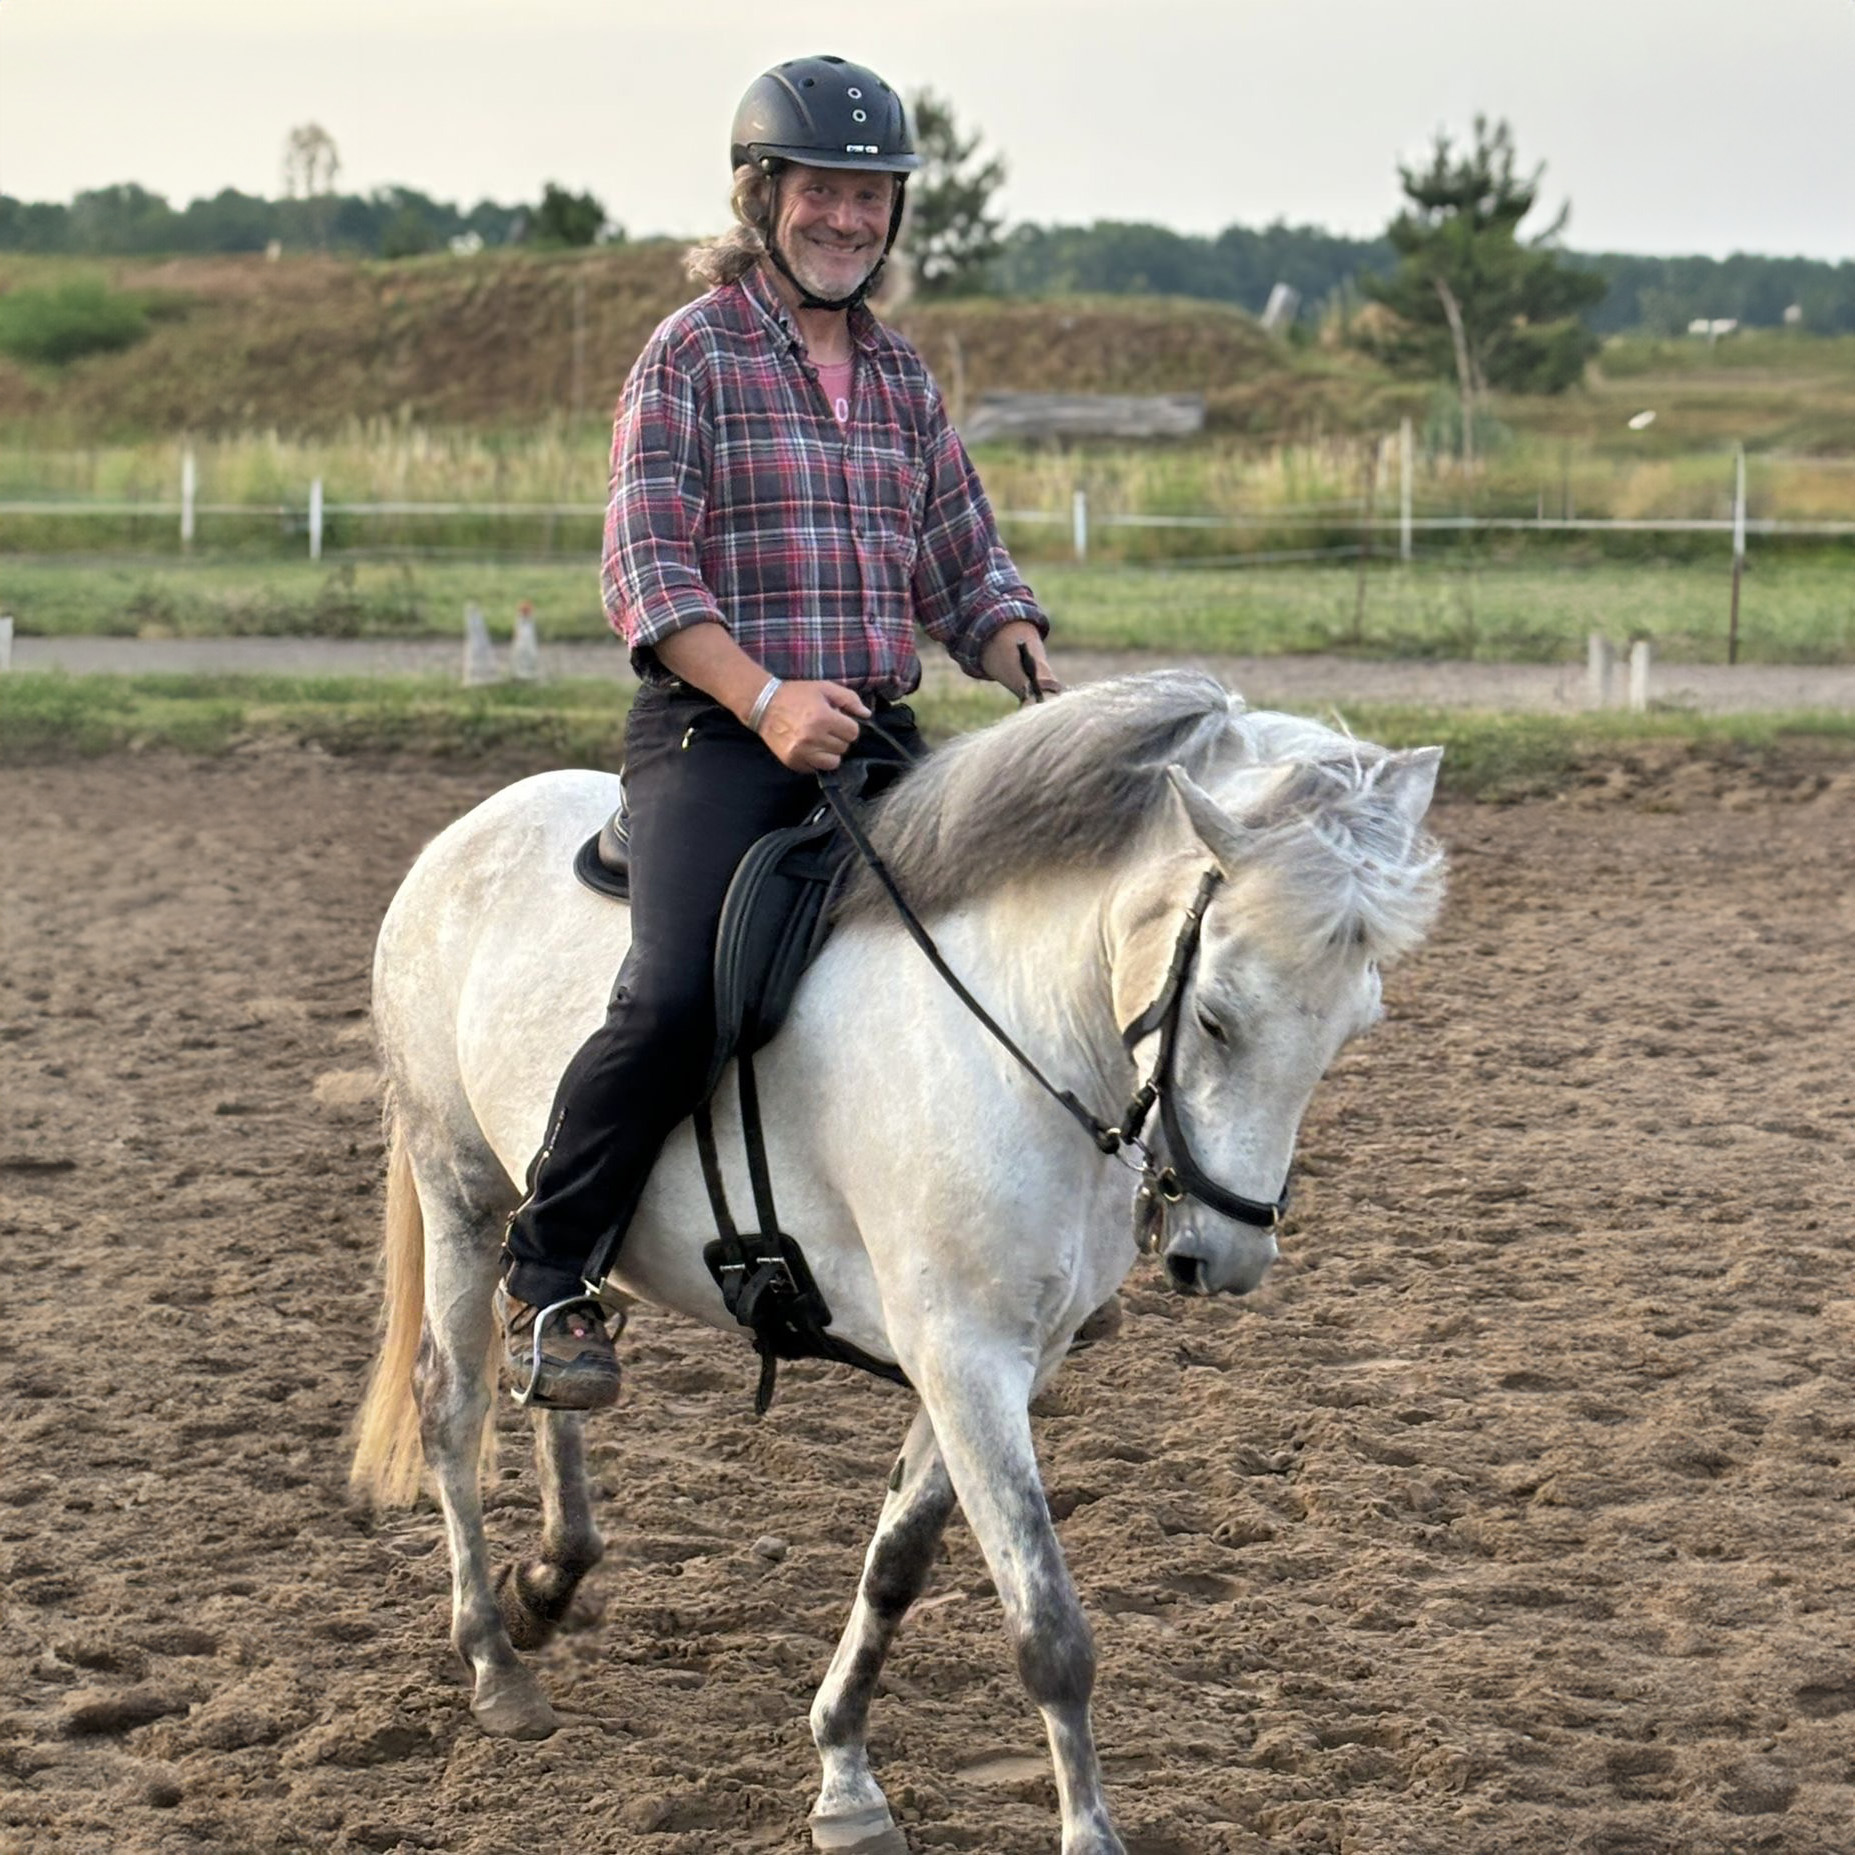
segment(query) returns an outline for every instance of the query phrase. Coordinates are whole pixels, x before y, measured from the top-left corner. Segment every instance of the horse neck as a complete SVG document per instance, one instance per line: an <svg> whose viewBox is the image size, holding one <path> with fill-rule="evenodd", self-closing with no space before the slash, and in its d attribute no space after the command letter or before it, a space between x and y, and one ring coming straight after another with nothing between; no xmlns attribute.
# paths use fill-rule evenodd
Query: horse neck
<svg viewBox="0 0 1855 1855"><path fill-rule="evenodd" d="M1108 926L1119 877L1096 870L1049 873L992 894L974 906L931 926L944 955L994 1017L1046 1072L1079 1092L1098 1088L1104 1110L1120 1097L1129 1071L1114 1015L1114 992Z"/></svg>

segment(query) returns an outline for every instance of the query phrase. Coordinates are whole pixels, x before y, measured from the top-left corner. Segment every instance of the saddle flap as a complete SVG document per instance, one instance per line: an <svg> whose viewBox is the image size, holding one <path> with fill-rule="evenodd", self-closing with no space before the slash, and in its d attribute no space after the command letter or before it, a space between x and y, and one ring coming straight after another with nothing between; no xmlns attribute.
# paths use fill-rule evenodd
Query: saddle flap
<svg viewBox="0 0 1855 1855"><path fill-rule="evenodd" d="M765 834L745 854L729 886L720 916L714 966L717 1042L710 1077L710 1091L736 1053L760 1049L782 1026L801 978L829 935L832 892L846 870L849 850L829 812L821 808L799 825Z"/></svg>

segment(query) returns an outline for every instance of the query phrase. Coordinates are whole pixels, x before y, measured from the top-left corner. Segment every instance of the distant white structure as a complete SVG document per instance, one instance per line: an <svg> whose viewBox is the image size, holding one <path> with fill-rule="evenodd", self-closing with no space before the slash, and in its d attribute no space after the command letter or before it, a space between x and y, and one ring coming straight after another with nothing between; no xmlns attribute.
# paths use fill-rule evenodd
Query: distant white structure
<svg viewBox="0 0 1855 1855"><path fill-rule="evenodd" d="M1634 431L1642 431L1647 429L1655 422L1656 414L1654 410L1650 409L1641 411L1631 417L1627 422L1628 428Z"/></svg>
<svg viewBox="0 0 1855 1855"><path fill-rule="evenodd" d="M531 605L524 601L518 611L513 631L510 659L510 675L517 681L539 681L542 675L538 646L537 628Z"/></svg>
<svg viewBox="0 0 1855 1855"><path fill-rule="evenodd" d="M1292 324L1297 316L1301 298L1299 292L1284 282L1279 281L1274 284L1261 319L1261 325L1266 332L1274 334Z"/></svg>
<svg viewBox="0 0 1855 1855"><path fill-rule="evenodd" d="M481 606L470 602L465 609L465 640L462 682L468 687L497 682L499 674Z"/></svg>
<svg viewBox="0 0 1855 1855"><path fill-rule="evenodd" d="M1710 347L1721 336L1735 331L1740 326L1737 318L1698 318L1690 321L1687 332L1692 336L1702 336L1708 339Z"/></svg>
<svg viewBox="0 0 1855 1855"><path fill-rule="evenodd" d="M472 256L482 251L484 247L484 241L481 235L472 229L452 238L447 242L452 255L462 257Z"/></svg>
<svg viewBox="0 0 1855 1855"><path fill-rule="evenodd" d="M1801 304L1794 303L1786 307L1783 316L1784 326L1789 329L1797 329L1803 326L1805 318Z"/></svg>

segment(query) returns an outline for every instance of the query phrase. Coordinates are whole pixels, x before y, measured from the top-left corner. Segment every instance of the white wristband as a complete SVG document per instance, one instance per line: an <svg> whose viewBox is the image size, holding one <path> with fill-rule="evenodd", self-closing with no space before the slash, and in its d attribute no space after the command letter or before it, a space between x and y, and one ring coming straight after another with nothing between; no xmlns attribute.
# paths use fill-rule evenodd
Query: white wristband
<svg viewBox="0 0 1855 1855"><path fill-rule="evenodd" d="M756 736L760 733L765 716L773 698L782 685L782 679L776 676L770 676L758 694L746 718L746 725Z"/></svg>

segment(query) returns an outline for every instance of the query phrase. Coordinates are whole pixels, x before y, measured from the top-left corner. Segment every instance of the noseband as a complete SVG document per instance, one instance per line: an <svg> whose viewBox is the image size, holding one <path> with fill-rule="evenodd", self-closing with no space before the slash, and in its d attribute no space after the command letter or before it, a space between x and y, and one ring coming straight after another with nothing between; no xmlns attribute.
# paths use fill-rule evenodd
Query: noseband
<svg viewBox="0 0 1855 1855"><path fill-rule="evenodd" d="M1184 991L1199 948L1204 916L1224 874L1216 866L1205 872L1175 940L1171 962L1157 998L1121 1032L1128 1052L1158 1030L1161 1042L1153 1069L1126 1105L1118 1122L1109 1125L1091 1112L1071 1090L1059 1089L984 1008L950 967L899 889L834 778L820 774L819 783L842 828L891 901L910 936L963 1005L1028 1074L1077 1121L1102 1153L1113 1156L1125 1149L1138 1156L1141 1181L1135 1203L1135 1233L1140 1247L1154 1254L1163 1246L1167 1208L1189 1197L1222 1216L1266 1230L1278 1226L1290 1200L1287 1182L1276 1201L1258 1201L1230 1191L1210 1178L1193 1155L1177 1112L1172 1072ZM1167 1161L1163 1165L1140 1133L1157 1101Z"/></svg>

